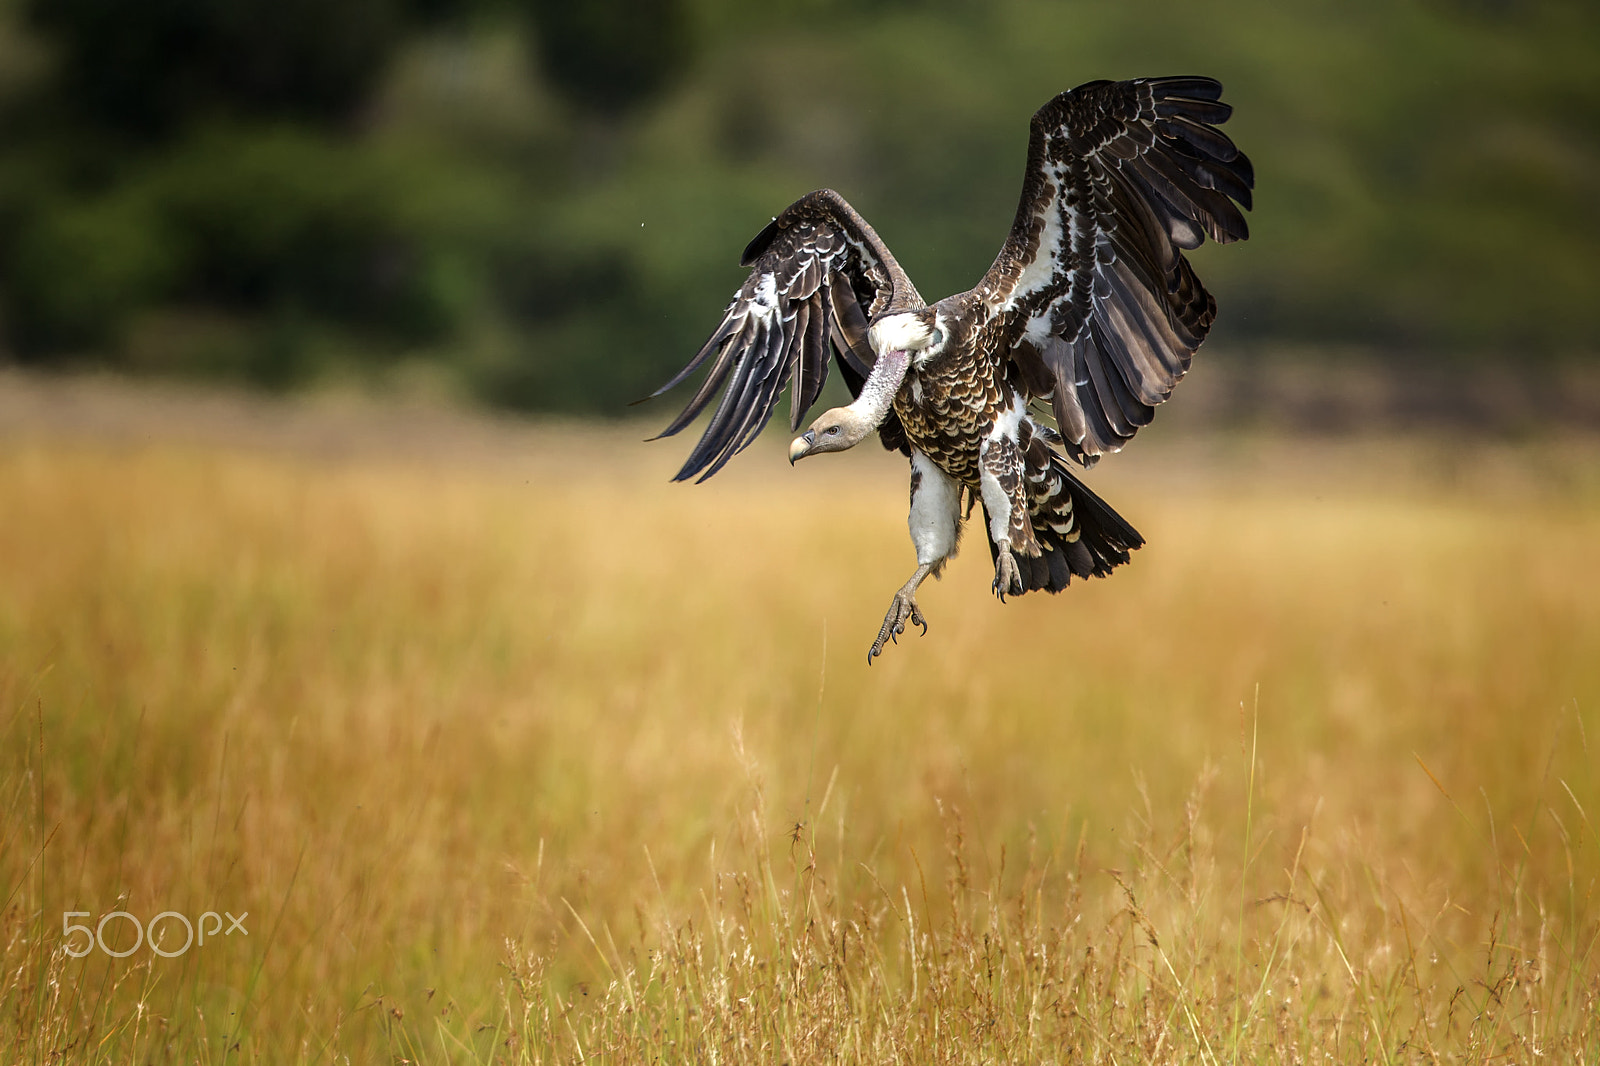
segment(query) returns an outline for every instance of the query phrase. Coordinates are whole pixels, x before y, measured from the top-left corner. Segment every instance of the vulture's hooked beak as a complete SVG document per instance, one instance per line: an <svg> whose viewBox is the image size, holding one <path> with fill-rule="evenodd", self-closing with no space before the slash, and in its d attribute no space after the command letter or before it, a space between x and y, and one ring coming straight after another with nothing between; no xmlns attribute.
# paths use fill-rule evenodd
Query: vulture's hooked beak
<svg viewBox="0 0 1600 1066"><path fill-rule="evenodd" d="M799 459L808 455L815 442L815 432L808 430L805 434L794 439L789 448L789 460L792 466Z"/></svg>

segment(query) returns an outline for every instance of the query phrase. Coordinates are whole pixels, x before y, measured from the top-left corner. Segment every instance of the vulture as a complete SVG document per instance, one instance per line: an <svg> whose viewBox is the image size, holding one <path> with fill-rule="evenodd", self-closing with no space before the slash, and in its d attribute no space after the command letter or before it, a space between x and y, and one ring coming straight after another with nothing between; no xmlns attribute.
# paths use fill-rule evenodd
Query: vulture
<svg viewBox="0 0 1600 1066"><path fill-rule="evenodd" d="M746 246L740 263L751 270L703 347L654 397L710 364L688 404L655 440L681 432L719 396L704 430L674 480L710 477L761 434L789 383L792 433L798 431L835 361L855 400L821 414L790 444L789 461L849 449L876 430L883 447L907 454L910 465L909 532L918 558L915 572L895 594L868 654L869 663L911 623L928 631L915 593L955 553L964 517L981 503L994 566L993 590L1000 600L1034 590L1061 591L1075 577L1105 576L1145 542L1138 531L1080 481L1068 462L1087 468L1128 442L1171 394L1215 320L1216 303L1183 255L1209 238L1222 244L1247 238L1254 177L1251 162L1218 127L1232 114L1219 82L1206 76L1088 82L1053 98L1033 115L1020 202L1009 234L990 268L973 288L928 305L873 228L837 193L827 188L806 195L781 212Z"/></svg>

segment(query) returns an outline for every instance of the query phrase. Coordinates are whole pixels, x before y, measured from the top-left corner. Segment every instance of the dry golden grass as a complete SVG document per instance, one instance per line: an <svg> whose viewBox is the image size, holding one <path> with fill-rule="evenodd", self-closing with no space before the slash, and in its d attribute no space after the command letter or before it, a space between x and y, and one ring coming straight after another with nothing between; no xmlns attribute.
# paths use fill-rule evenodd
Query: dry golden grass
<svg viewBox="0 0 1600 1066"><path fill-rule="evenodd" d="M1455 460L1439 445L1298 446L1281 462L1264 441L1153 441L1093 478L1151 541L1126 570L1061 595L994 604L981 540L921 597L932 628L867 668L864 652L892 592L910 570L900 466L867 453L790 470L766 447L700 489L663 484L679 448L576 426L507 436L504 462L439 464L14 436L0 451L0 1061L839 1062L1596 1062L1600 1052L1596 825L1600 812L1600 505L1593 445L1506 447ZM248 912L247 930L178 956L66 957L62 914L121 910L147 920L163 910Z"/></svg>

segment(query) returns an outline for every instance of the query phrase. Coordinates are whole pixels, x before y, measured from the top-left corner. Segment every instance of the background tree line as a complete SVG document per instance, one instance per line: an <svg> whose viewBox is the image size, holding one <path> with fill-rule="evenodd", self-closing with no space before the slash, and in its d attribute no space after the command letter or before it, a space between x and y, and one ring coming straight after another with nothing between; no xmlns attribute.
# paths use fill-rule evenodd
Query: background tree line
<svg viewBox="0 0 1600 1066"><path fill-rule="evenodd" d="M1216 350L1367 347L1404 359L1590 359L1600 348L1595 257L1600 244L1600 8L1577 0L1445 0L1076 4L1039 0L794 0L755 7L728 0L14 0L0 11L0 338L7 358L31 365L107 365L141 372L230 377L285 387L333 376L410 376L491 402L538 408L612 411L648 390L696 348L741 276L736 254L775 211L819 185L835 186L871 219L930 297L968 287L988 265L1014 212L1030 112L1053 93L1090 78L1197 72L1219 76L1238 111L1228 130L1256 161L1259 190L1250 243L1203 257L1202 272L1223 303Z"/></svg>

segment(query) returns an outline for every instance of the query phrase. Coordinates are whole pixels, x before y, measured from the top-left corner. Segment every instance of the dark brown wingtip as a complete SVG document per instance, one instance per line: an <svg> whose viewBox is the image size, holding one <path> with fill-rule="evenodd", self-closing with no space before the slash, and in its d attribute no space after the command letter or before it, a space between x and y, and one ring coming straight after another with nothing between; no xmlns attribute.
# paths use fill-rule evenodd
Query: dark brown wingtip
<svg viewBox="0 0 1600 1066"><path fill-rule="evenodd" d="M778 217L773 217L770 223L759 232L747 245L741 254L740 265L746 267L752 266L758 257L765 252L775 238L779 230Z"/></svg>

